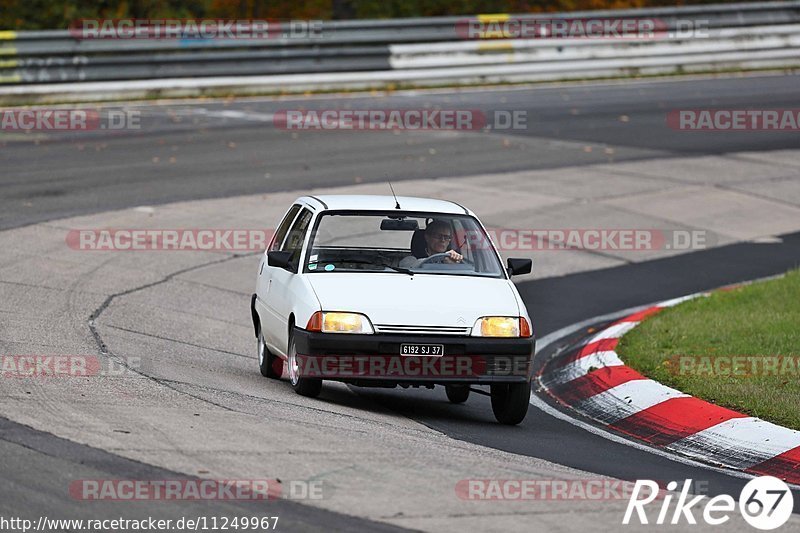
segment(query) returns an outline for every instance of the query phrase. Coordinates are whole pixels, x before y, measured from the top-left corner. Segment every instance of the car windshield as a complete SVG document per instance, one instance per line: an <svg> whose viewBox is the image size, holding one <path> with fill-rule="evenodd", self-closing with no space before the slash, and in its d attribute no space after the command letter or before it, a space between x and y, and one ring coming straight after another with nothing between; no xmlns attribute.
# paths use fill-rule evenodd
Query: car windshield
<svg viewBox="0 0 800 533"><path fill-rule="evenodd" d="M405 274L439 274L490 277L504 277L502 265L484 230L472 216L423 213L404 213L395 211L382 213L326 213L320 216L309 242L304 271L310 273L366 271Z"/></svg>

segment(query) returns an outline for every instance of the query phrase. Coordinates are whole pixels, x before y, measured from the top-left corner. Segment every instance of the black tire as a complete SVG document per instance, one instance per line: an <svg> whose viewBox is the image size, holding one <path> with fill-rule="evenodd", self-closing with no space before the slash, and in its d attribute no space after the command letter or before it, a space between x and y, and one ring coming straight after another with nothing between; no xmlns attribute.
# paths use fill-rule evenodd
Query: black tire
<svg viewBox="0 0 800 533"><path fill-rule="evenodd" d="M496 419L500 423L510 425L515 425L521 423L527 414L530 399L531 389L530 383L515 383L511 384L495 384L491 385L491 401L492 409Z"/></svg>
<svg viewBox="0 0 800 533"><path fill-rule="evenodd" d="M318 378L304 378L299 376L299 369L296 363L296 348L294 339L292 334L290 334L288 350L288 360L287 362L290 381L296 393L304 397L316 398L321 393L322 387L322 380Z"/></svg>
<svg viewBox="0 0 800 533"><path fill-rule="evenodd" d="M469 385L446 385L445 389L448 400L452 403L457 404L464 403L468 399L470 394L470 390Z"/></svg>
<svg viewBox="0 0 800 533"><path fill-rule="evenodd" d="M259 330L257 339L258 345L258 354L259 368L262 376L274 379L280 379L282 376L283 361L277 356L269 351L265 343L262 332Z"/></svg>

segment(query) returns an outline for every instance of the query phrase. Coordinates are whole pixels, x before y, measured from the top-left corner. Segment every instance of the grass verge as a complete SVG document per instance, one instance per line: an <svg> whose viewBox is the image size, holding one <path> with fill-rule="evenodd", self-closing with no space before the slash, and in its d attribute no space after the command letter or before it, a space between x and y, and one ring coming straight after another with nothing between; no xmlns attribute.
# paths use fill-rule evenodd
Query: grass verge
<svg viewBox="0 0 800 533"><path fill-rule="evenodd" d="M622 338L617 351L628 366L661 383L720 405L788 427L800 430L800 270L793 270L782 278L756 283L728 291L718 291L705 298L698 298L665 310L647 320Z"/></svg>

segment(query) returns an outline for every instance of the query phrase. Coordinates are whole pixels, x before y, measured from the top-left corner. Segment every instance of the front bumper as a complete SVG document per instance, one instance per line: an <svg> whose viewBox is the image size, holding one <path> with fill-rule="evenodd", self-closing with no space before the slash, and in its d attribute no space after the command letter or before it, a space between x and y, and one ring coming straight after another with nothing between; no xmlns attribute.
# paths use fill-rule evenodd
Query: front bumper
<svg viewBox="0 0 800 533"><path fill-rule="evenodd" d="M353 383L380 382L387 384L479 384L531 382L533 369L534 338L497 338L374 334L370 335L321 333L295 329L294 334L299 370L302 377L319 378ZM400 356L400 344L442 344L444 351L443 356Z"/></svg>

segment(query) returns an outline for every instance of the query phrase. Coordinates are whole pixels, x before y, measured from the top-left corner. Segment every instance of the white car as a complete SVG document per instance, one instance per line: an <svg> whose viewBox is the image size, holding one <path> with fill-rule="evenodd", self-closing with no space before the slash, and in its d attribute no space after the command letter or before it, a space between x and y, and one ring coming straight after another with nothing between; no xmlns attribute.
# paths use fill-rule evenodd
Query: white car
<svg viewBox="0 0 800 533"><path fill-rule="evenodd" d="M410 197L330 195L298 197L283 218L261 260L251 309L258 345L259 366L263 376L280 379L286 360L289 379L297 393L314 398L321 392L322 380L334 380L359 386L410 387L444 385L449 400L458 404L467 400L471 385L490 385L492 409L499 423L519 424L527 414L535 342L530 317L510 275L531 272L531 259L509 259L506 268L481 223L470 210L454 202Z"/></svg>

